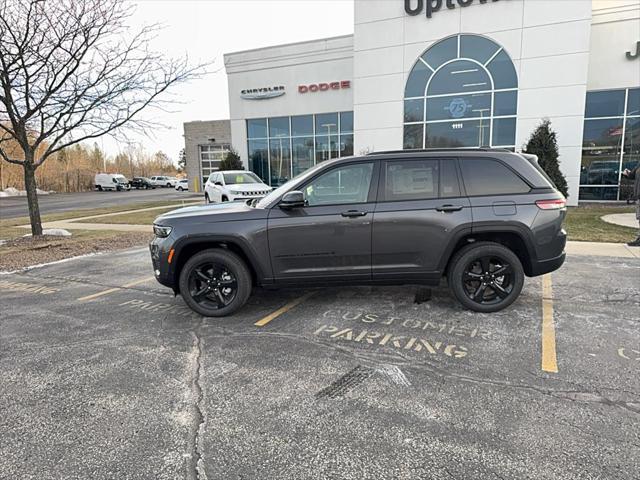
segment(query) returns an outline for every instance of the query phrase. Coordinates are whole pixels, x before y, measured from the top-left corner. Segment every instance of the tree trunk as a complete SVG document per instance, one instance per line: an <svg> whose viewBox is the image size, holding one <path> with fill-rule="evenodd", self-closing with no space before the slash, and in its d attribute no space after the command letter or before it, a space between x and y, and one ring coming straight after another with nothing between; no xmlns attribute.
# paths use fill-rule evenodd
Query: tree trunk
<svg viewBox="0 0 640 480"><path fill-rule="evenodd" d="M27 197L32 235L37 236L42 235L42 227L37 195L37 186L35 176L35 168L33 164L33 154L27 154L23 165L24 169L25 188Z"/></svg>

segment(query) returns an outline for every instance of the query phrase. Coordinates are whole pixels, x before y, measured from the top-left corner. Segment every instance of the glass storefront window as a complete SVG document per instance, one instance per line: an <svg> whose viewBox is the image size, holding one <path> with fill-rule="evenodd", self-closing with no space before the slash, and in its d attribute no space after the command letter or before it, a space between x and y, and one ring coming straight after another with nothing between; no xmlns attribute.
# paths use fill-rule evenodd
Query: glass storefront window
<svg viewBox="0 0 640 480"><path fill-rule="evenodd" d="M404 122L422 122L424 119L424 98L417 99L405 100L404 117Z"/></svg>
<svg viewBox="0 0 640 480"><path fill-rule="evenodd" d="M468 60L458 60L444 66L435 73L432 78L428 88L428 95L438 95L479 91L488 91L492 90L492 84L491 79L487 71L476 63Z"/></svg>
<svg viewBox="0 0 640 480"><path fill-rule="evenodd" d="M265 119L247 119L247 141L249 168L268 184L278 186L323 160L353 155L354 142L353 131L353 112L334 112L314 115L301 115L289 117L277 117Z"/></svg>
<svg viewBox="0 0 640 480"><path fill-rule="evenodd" d="M429 121L462 119L475 117L484 118L491 116L491 93L481 93L479 94L474 94L447 96L443 97L427 98L427 115Z"/></svg>
<svg viewBox="0 0 640 480"><path fill-rule="evenodd" d="M303 116L295 116L291 117L291 136L304 136L313 135L313 115L305 115Z"/></svg>
<svg viewBox="0 0 640 480"><path fill-rule="evenodd" d="M277 117L275 118L269 118L268 122L269 128L269 138L278 137L287 137L290 135L289 126L289 117Z"/></svg>
<svg viewBox="0 0 640 480"><path fill-rule="evenodd" d="M602 91L588 92L586 99L585 118L609 117L623 116L625 109L625 90L612 90L608 91Z"/></svg>
<svg viewBox="0 0 640 480"><path fill-rule="evenodd" d="M267 119L253 119L251 120L247 120L247 132L248 138L267 138Z"/></svg>
<svg viewBox="0 0 640 480"><path fill-rule="evenodd" d="M428 123L426 127L426 148L455 148L485 146L489 146L490 120L466 120L468 121Z"/></svg>
<svg viewBox="0 0 640 480"><path fill-rule="evenodd" d="M291 179L290 142L290 138L282 136L277 138L271 138L269 141L269 148L270 160L269 164L270 172L270 185L278 187Z"/></svg>
<svg viewBox="0 0 640 480"><path fill-rule="evenodd" d="M405 98L417 97L421 97L425 95L426 85L432 73L431 69L425 65L422 61L418 61L415 65L408 77L405 89Z"/></svg>
<svg viewBox="0 0 640 480"><path fill-rule="evenodd" d="M354 139L353 134L349 134L345 135L340 135L340 150L339 157L353 156L354 152Z"/></svg>
<svg viewBox="0 0 640 480"><path fill-rule="evenodd" d="M316 136L315 140L316 142L316 163L320 163L320 162L335 158L338 158L338 135L333 135L329 136L325 135L323 136Z"/></svg>
<svg viewBox="0 0 640 480"><path fill-rule="evenodd" d="M316 135L329 135L334 134L338 132L338 113L330 113L328 114L323 114L315 115L315 131Z"/></svg>
<svg viewBox="0 0 640 480"><path fill-rule="evenodd" d="M458 36L453 36L438 42L426 51L422 57L427 64L433 69L435 70L449 60L457 57L458 43Z"/></svg>
<svg viewBox="0 0 640 480"><path fill-rule="evenodd" d="M486 37L475 35L457 35L438 42L427 50L418 60L409 74L405 90L404 115L404 148L499 146L505 148L515 148L515 142L518 87L516 71L508 54L497 44ZM434 69L426 67L425 62ZM426 128L426 136L422 134Z"/></svg>
<svg viewBox="0 0 640 480"><path fill-rule="evenodd" d="M614 201L618 199L618 187L583 187L581 186L579 190L579 199L589 201L599 201L603 200L608 201Z"/></svg>
<svg viewBox="0 0 640 480"><path fill-rule="evenodd" d="M460 40L460 55L464 58L472 58L484 65L498 52L500 48L494 42L487 38L474 35L461 35Z"/></svg>
<svg viewBox="0 0 640 480"><path fill-rule="evenodd" d="M353 112L340 112L340 133L353 133L353 122L354 124L353 116Z"/></svg>
<svg viewBox="0 0 640 480"><path fill-rule="evenodd" d="M503 49L487 66L488 69L494 81L494 89L502 89L517 88L517 75L513 63L506 52Z"/></svg>
<svg viewBox="0 0 640 480"><path fill-rule="evenodd" d="M640 116L640 87L635 89L630 89L628 93L627 110L627 116Z"/></svg>
<svg viewBox="0 0 640 480"><path fill-rule="evenodd" d="M580 181L580 200L626 200L631 195L633 183L620 174L625 169L634 168L640 160L640 97L640 88L587 92L586 101Z"/></svg>
<svg viewBox="0 0 640 480"><path fill-rule="evenodd" d="M516 115L517 105L517 92L514 90L510 91L495 92L494 96L493 115L496 116L501 116Z"/></svg>
<svg viewBox="0 0 640 480"><path fill-rule="evenodd" d="M265 182L269 182L268 148L268 144L267 140L248 140L248 147L249 169L255 173Z"/></svg>
<svg viewBox="0 0 640 480"><path fill-rule="evenodd" d="M512 144L515 137L516 127L516 118L499 118L493 120L492 141L492 145L497 146L501 146L503 145L508 146Z"/></svg>
<svg viewBox="0 0 640 480"><path fill-rule="evenodd" d="M310 137L300 137L292 139L292 167L293 171L292 173L294 177L315 165L314 156L314 139L311 135Z"/></svg>
<svg viewBox="0 0 640 480"><path fill-rule="evenodd" d="M415 124L413 125L405 125L404 130L404 149L419 149L423 148L424 136L424 124Z"/></svg>

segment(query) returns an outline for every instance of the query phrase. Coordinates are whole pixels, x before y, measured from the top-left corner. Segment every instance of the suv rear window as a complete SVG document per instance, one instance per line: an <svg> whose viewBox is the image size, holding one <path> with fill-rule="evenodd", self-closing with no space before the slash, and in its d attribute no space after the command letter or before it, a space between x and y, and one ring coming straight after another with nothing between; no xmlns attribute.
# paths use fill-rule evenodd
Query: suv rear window
<svg viewBox="0 0 640 480"><path fill-rule="evenodd" d="M530 191L530 186L511 170L497 160L482 158L466 158L460 160L464 182L468 196L482 196L527 193Z"/></svg>

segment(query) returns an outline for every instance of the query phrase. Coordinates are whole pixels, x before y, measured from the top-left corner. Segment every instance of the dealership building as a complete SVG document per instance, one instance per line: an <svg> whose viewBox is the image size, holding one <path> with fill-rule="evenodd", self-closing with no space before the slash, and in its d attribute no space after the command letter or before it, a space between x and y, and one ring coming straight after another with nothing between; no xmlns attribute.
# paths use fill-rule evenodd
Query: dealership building
<svg viewBox="0 0 640 480"><path fill-rule="evenodd" d="M224 59L228 80L230 115L228 124L230 143L239 152L244 164L271 185L279 185L317 163L327 159L375 151L438 147L495 147L520 150L541 120L548 117L557 135L561 167L568 181L571 205L581 200L617 200L624 197L626 189L620 172L640 161L640 0L355 0L354 34L226 54ZM211 141L191 146L185 134L190 169L200 170L198 180L207 178L201 164ZM209 161L207 173L216 167Z"/></svg>

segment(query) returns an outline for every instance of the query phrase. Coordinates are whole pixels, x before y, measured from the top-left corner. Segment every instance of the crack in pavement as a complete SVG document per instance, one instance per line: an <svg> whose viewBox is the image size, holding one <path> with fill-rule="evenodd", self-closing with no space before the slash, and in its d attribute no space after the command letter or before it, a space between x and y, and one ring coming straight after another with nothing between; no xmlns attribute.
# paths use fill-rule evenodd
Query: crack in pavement
<svg viewBox="0 0 640 480"><path fill-rule="evenodd" d="M191 364L190 381L191 391L193 402L193 422L190 433L189 446L190 453L187 468L187 475L190 480L207 480L201 446L201 435L204 430L206 420L202 409L203 391L200 382L202 370L203 343L199 331L201 325L191 331L193 338L192 359Z"/></svg>

